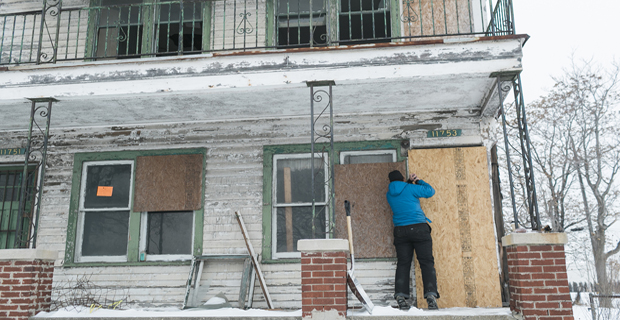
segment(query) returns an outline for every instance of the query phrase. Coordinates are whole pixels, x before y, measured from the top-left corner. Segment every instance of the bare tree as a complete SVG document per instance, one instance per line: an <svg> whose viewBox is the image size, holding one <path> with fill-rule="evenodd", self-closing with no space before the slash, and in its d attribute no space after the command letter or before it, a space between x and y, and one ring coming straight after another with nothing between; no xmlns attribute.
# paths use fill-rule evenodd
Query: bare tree
<svg viewBox="0 0 620 320"><path fill-rule="evenodd" d="M620 65L614 64L606 71L588 62L584 62L580 65L574 64L564 77L556 80L555 89L565 96L565 111L573 116L574 124L569 137L573 161L576 170L583 207L589 233L598 284L602 293L609 294L607 262L610 257L620 252L620 242L612 244L612 250L604 251L608 239L605 231L616 221L618 214L613 204L619 195L615 179L620 168L620 141L616 132L619 118L617 109L620 105L620 86L618 82L620 74Z"/></svg>
<svg viewBox="0 0 620 320"><path fill-rule="evenodd" d="M620 168L620 139L618 134L620 101L620 65L613 63L606 70L588 61L576 63L559 78L554 78L556 83L550 92L527 107L530 134L539 205L554 231L564 231L572 227L586 225L590 241L589 245L598 287L605 295L610 292L607 266L610 257L620 252L620 242L612 243L606 232L619 216L618 206L614 204L620 193L616 177ZM516 174L514 179L517 203L526 196L520 188L522 177ZM516 137L516 127L510 119L508 137ZM526 221L527 217L523 212L518 212L520 222ZM519 148L511 147L510 153L519 153ZM518 165L519 157L513 157L513 166Z"/></svg>
<svg viewBox="0 0 620 320"><path fill-rule="evenodd" d="M548 95L536 101L528 106L528 118L530 125L530 135L532 139L532 156L537 173L539 203L550 222L552 230L562 232L568 228L581 222L585 219L579 213L579 204L569 200L572 187L575 177L575 167L571 157L570 138L571 127L574 121L572 114L564 112L561 102L564 98L562 93L552 90Z"/></svg>

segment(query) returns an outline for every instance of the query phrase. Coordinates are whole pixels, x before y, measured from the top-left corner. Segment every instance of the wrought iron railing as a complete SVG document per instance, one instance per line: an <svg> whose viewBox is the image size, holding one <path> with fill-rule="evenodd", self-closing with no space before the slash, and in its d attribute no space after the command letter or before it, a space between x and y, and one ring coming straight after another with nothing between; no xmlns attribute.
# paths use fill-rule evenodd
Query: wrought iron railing
<svg viewBox="0 0 620 320"><path fill-rule="evenodd" d="M43 0L42 8L34 11L0 14L0 64L54 63L58 61L148 57L199 53L232 50L251 50L277 48L332 46L379 42L402 41L423 37L439 37L465 35L478 35L482 36L514 34L512 0L170 0L149 1L135 0L116 1L106 0L92 0L88 8L64 8L61 0Z"/></svg>

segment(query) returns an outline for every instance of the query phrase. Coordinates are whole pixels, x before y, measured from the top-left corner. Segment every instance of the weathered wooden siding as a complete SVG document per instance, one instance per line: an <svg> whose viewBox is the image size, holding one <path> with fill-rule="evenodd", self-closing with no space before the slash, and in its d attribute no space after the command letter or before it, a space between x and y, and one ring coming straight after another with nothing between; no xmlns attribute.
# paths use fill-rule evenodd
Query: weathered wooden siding
<svg viewBox="0 0 620 320"><path fill-rule="evenodd" d="M233 212L238 210L243 216L255 249L260 253L262 237L262 145L289 144L305 144L310 142L309 133L310 120L308 115L290 118L237 121L199 122L132 126L52 129L38 242L38 248L56 250L60 252L55 272L55 285L59 286L82 275L88 275L94 284L129 293L129 300L139 305L180 305L183 297L189 266L175 266L62 267L65 247L74 153L87 152L207 147L203 253L245 253L246 249ZM445 146L483 144L479 124L475 119L443 114L347 114L335 115L335 141L354 141L392 139L409 139L414 147ZM277 263L261 265L276 308L301 308L300 264L296 263ZM356 262L356 276L375 303L383 304L393 296L395 261L361 261ZM211 289L203 295L203 301L222 291L233 302L237 299L242 266L242 262L207 262L201 284ZM461 128L464 135L456 138L426 139L426 130L442 128ZM25 132L0 132L0 146L18 146L25 138ZM266 307L258 284L255 290L255 307ZM0 163L17 162L22 161L21 157L2 157ZM351 297L350 305L360 305Z"/></svg>

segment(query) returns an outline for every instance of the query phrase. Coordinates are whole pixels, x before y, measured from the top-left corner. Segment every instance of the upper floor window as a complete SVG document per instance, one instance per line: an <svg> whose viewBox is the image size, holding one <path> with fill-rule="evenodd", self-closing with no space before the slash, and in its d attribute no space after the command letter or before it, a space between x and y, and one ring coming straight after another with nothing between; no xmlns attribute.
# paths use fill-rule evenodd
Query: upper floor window
<svg viewBox="0 0 620 320"><path fill-rule="evenodd" d="M95 6L91 6L90 11L91 26L95 26L93 50L95 57L112 58L134 57L149 53L160 55L196 53L203 51L203 7L207 4L202 0L147 1L143 0L97 0Z"/></svg>
<svg viewBox="0 0 620 320"><path fill-rule="evenodd" d="M277 0L276 19L277 45L284 47L318 46L334 44L349 44L388 41L391 36L391 24L390 1L386 0L315 0L309 1L287 0Z"/></svg>

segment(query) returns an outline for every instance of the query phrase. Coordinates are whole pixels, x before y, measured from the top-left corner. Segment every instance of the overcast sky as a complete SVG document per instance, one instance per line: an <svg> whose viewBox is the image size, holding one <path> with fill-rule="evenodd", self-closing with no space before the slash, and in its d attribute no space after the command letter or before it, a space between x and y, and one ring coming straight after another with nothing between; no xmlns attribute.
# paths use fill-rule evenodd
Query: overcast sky
<svg viewBox="0 0 620 320"><path fill-rule="evenodd" d="M534 100L545 93L553 84L552 75L559 76L562 72L562 68L570 64L570 54L574 51L576 57L588 59L593 58L602 63L608 63L614 58L620 62L620 0L513 0L515 19L516 32L520 34L527 34L531 37L524 46L523 70L522 77L524 98L526 103Z"/></svg>

